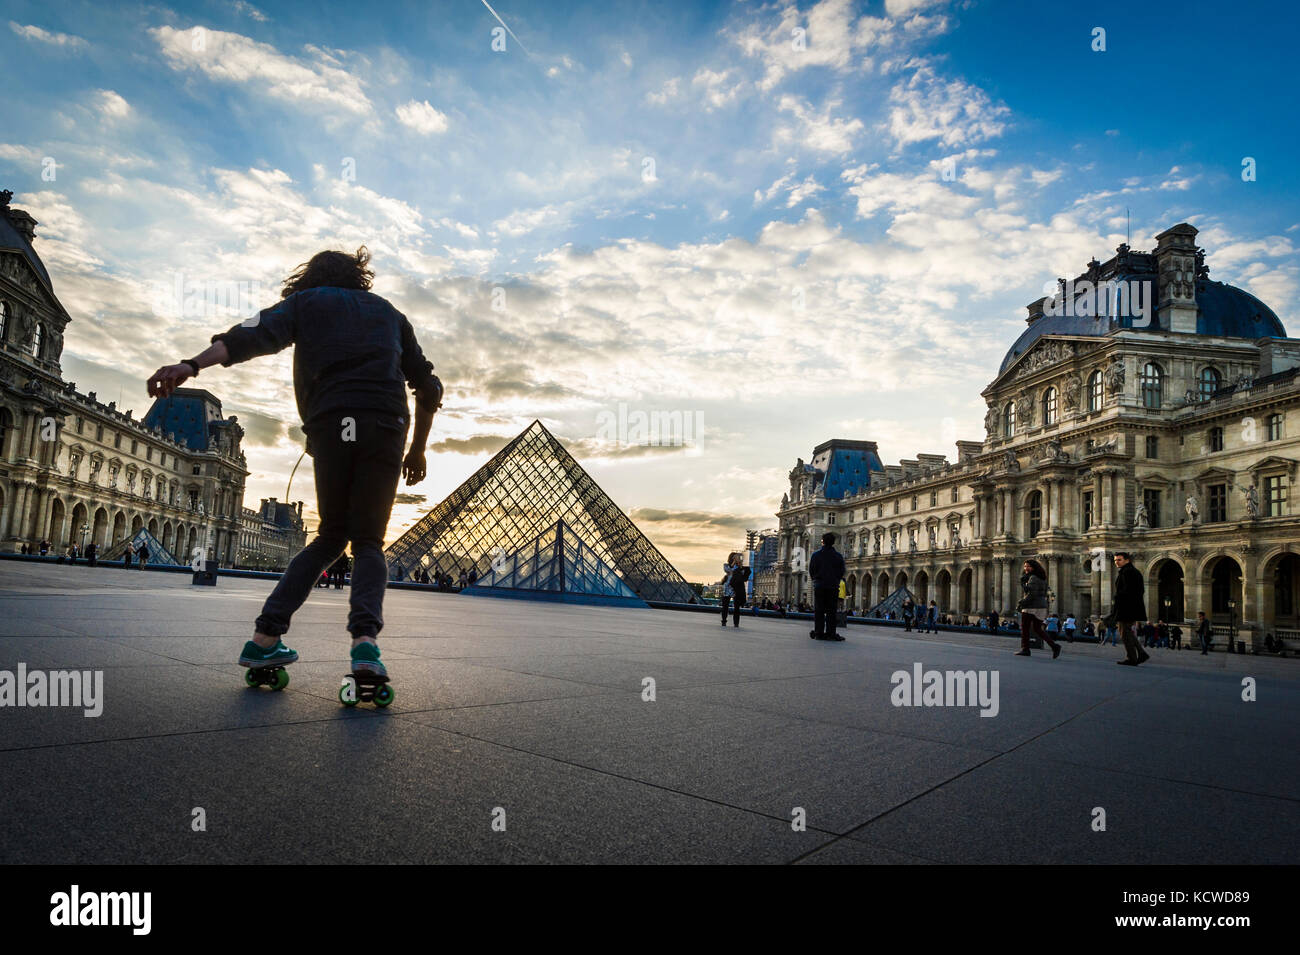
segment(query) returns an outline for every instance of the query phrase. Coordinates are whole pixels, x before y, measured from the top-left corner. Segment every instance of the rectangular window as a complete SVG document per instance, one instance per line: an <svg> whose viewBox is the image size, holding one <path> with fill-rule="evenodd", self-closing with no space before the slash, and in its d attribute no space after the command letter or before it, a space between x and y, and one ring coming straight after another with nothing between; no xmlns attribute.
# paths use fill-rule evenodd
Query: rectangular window
<svg viewBox="0 0 1300 955"><path fill-rule="evenodd" d="M1145 440L1145 454L1146 458L1151 459L1159 458L1159 440L1157 436L1147 436Z"/></svg>
<svg viewBox="0 0 1300 955"><path fill-rule="evenodd" d="M114 447L120 450L122 441L122 436L120 432L114 435Z"/></svg>
<svg viewBox="0 0 1300 955"><path fill-rule="evenodd" d="M877 513L878 518L883 516L883 503L878 505L878 515Z"/></svg>
<svg viewBox="0 0 1300 955"><path fill-rule="evenodd" d="M899 514L901 507L901 501L895 498L893 505L894 514Z"/></svg>
<svg viewBox="0 0 1300 955"><path fill-rule="evenodd" d="M1209 437L1209 448L1211 452L1218 452L1223 450L1224 444L1224 435L1223 428L1219 427L1210 428Z"/></svg>
<svg viewBox="0 0 1300 955"><path fill-rule="evenodd" d="M98 425L96 429L96 441L103 441L103 434L104 430L102 425Z"/></svg>
<svg viewBox="0 0 1300 955"><path fill-rule="evenodd" d="M147 447L146 452L146 461L152 461L152 457L153 447Z"/></svg>
<svg viewBox="0 0 1300 955"><path fill-rule="evenodd" d="M959 490L956 486L951 489L951 500L953 503L957 503L959 499Z"/></svg>
<svg viewBox="0 0 1300 955"><path fill-rule="evenodd" d="M1208 522L1212 523L1225 522L1227 518L1227 505L1226 484L1217 484L1208 487Z"/></svg>
<svg viewBox="0 0 1300 955"><path fill-rule="evenodd" d="M1143 502L1147 512L1149 526L1153 528L1161 527L1161 491L1152 489L1144 489L1143 496Z"/></svg>
<svg viewBox="0 0 1300 955"><path fill-rule="evenodd" d="M1269 416L1268 421L1268 441L1274 441L1281 440L1282 436L1282 414L1275 413Z"/></svg>
<svg viewBox="0 0 1300 955"><path fill-rule="evenodd" d="M827 523L832 525L836 523L836 516L834 512L830 512L827 516Z"/></svg>
<svg viewBox="0 0 1300 955"><path fill-rule="evenodd" d="M1093 491L1088 491L1083 493L1082 498L1082 531L1088 531L1093 525Z"/></svg>
<svg viewBox="0 0 1300 955"><path fill-rule="evenodd" d="M131 454L135 456L138 452L138 441L132 439L131 448Z"/></svg>
<svg viewBox="0 0 1300 955"><path fill-rule="evenodd" d="M918 497L915 495L913 495L911 501L911 510L915 512L918 508Z"/></svg>
<svg viewBox="0 0 1300 955"><path fill-rule="evenodd" d="M1266 476L1265 483L1266 517L1280 517L1284 515L1287 490L1284 475Z"/></svg>
<svg viewBox="0 0 1300 955"><path fill-rule="evenodd" d="M936 506L937 502L937 492L930 492L930 506L932 507Z"/></svg>

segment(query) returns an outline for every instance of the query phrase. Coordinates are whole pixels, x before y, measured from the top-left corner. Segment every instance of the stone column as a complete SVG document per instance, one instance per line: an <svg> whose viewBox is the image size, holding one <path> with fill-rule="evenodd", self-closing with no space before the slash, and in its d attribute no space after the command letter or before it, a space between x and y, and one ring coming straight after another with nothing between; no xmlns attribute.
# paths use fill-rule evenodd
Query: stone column
<svg viewBox="0 0 1300 955"><path fill-rule="evenodd" d="M1061 523L1061 496L1063 488L1062 481L1058 478L1050 478L1048 484L1050 499L1050 529L1054 530L1058 529Z"/></svg>
<svg viewBox="0 0 1300 955"><path fill-rule="evenodd" d="M1108 526L1110 506L1108 502L1104 487L1104 472L1096 469L1093 473L1094 485L1094 512L1093 517L1094 525L1098 527Z"/></svg>

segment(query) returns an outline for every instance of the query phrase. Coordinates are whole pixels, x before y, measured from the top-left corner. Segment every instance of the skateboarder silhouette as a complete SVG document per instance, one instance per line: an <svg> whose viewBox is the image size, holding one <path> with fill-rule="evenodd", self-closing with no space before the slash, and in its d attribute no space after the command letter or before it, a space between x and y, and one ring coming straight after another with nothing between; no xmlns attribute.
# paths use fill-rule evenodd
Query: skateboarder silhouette
<svg viewBox="0 0 1300 955"><path fill-rule="evenodd" d="M354 683L387 683L388 677L376 640L383 625L382 606L388 573L382 545L400 475L412 486L426 477L425 447L435 411L440 407L443 388L420 348L408 319L386 300L370 291L373 275L364 245L355 253L322 251L301 266L284 282L282 301L211 339L211 345L194 358L161 368L148 378L148 395L165 398L202 369L217 364L228 366L294 346L294 388L308 451L313 457L320 524L315 538L296 555L264 604L252 639L245 644L238 663L249 668L248 683L269 682L278 689L288 683L282 667L297 661L298 655L281 641L293 615L311 593L314 585L351 543L353 562L348 623ZM413 389L416 407L411 449L402 457L410 419L405 384Z"/></svg>

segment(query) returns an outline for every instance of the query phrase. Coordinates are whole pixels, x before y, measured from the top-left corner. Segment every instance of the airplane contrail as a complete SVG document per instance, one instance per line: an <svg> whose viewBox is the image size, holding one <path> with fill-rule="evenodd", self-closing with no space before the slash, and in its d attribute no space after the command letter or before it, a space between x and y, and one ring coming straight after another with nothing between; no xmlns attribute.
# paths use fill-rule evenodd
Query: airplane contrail
<svg viewBox="0 0 1300 955"><path fill-rule="evenodd" d="M497 13L486 0L480 0L483 4L505 29L526 54L531 55L519 39L505 22Z"/></svg>

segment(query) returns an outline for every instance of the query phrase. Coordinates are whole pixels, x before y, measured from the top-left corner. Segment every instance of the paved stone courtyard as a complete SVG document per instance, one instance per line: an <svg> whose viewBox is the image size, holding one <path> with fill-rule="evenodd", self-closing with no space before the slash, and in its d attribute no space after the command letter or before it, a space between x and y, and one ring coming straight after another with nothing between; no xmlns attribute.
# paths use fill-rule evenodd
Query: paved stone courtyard
<svg viewBox="0 0 1300 955"><path fill-rule="evenodd" d="M391 590L381 642L398 697L389 711L341 708L335 694L347 666L346 591L315 590L286 640L302 657L285 692L246 689L236 659L270 583L222 577L216 588L192 587L185 575L4 561L0 563L0 670L103 670L104 713L87 719L79 708L0 709L0 759L10 824L0 829L0 857L5 863L257 862L1290 863L1300 847L1300 664L1296 660L1157 650L1141 669L1117 668L1118 648L1073 644L1054 662L1046 652L1016 659L1011 638L951 633L920 637L881 627L854 626L840 645L809 641L805 621L746 619L738 632L706 614L564 606ZM919 662L927 669L998 671L1000 709L992 719L972 707L895 707L890 676ZM1257 702L1242 702L1242 679L1257 680ZM1106 832L1092 831L1095 807L1105 809ZM204 809L206 832L191 828L196 806ZM643 701L644 678L655 680L655 701ZM791 827L801 809L807 829Z"/></svg>

